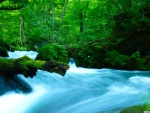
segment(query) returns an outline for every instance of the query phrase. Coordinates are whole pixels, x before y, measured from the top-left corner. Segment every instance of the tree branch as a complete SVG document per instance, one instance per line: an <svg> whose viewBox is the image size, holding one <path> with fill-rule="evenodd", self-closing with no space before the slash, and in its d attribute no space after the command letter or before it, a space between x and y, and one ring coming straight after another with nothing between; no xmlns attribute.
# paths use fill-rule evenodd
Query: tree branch
<svg viewBox="0 0 150 113"><path fill-rule="evenodd" d="M1 5L0 10L18 10L25 7L28 3L28 0L25 0L25 2L22 2L22 0L19 1L21 2L17 3L15 2L15 3L12 1L14 4L14 6L6 6L8 5L4 6L2 6ZM4 2L5 1L7 0L0 0L0 4ZM17 4L19 4L19 3L23 5L20 5L16 7ZM12 0L8 0L10 1Z"/></svg>

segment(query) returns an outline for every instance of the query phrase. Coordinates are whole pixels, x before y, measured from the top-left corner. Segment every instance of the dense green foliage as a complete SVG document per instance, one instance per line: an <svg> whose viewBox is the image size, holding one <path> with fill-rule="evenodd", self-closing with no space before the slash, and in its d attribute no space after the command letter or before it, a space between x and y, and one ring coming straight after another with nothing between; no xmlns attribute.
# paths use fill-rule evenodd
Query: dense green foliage
<svg viewBox="0 0 150 113"><path fill-rule="evenodd" d="M28 4L27 6L20 10L11 11L7 10L0 10L0 20L1 18L0 25L0 32L1 36L0 36L8 45L12 46L13 43L20 47L27 46L27 48L36 44L42 43L40 42L42 41L46 41L50 43L56 42L60 44L66 44L83 43L100 38L103 38L109 36L113 22L113 21L109 19L113 17L111 16L116 13L116 8L108 1L107 0L108 4L106 2L101 2L96 0L94 1L90 1L70 0L72 1L66 0L58 0L54 1L42 0L29 0ZM109 10L108 3L112 8L113 9ZM109 13L113 13L110 16ZM22 21L21 23L21 19L22 17ZM109 23L106 22L109 21Z"/></svg>
<svg viewBox="0 0 150 113"><path fill-rule="evenodd" d="M104 66L104 62L103 62L105 58L106 51L102 49L98 48L100 47L93 46L89 46L85 45L87 46L83 46L76 48L74 53L73 57L76 58L76 63L78 66L82 66L90 68L102 68Z"/></svg>
<svg viewBox="0 0 150 113"><path fill-rule="evenodd" d="M22 8L26 6L28 2L28 0L0 0L0 10L17 10Z"/></svg>
<svg viewBox="0 0 150 113"><path fill-rule="evenodd" d="M67 62L68 56L75 58L78 66L90 67L99 68L103 67L125 69L130 69L149 70L150 63L149 58L150 52L149 48L150 36L149 34L150 30L150 0L101 0L103 1L95 0L55 0L48 1L50 0L16 0L18 1L10 0L0 0L0 7L16 7L24 5L23 7L18 10L0 10L0 39L8 50L12 49L19 50L37 50L38 47L39 54L37 58L47 60L53 59L62 61Z"/></svg>
<svg viewBox="0 0 150 113"><path fill-rule="evenodd" d="M66 49L57 44L46 44L46 45L42 47L38 50L39 54L37 55L36 59L41 60L48 60L46 61L50 60L54 60L61 61L67 63L68 63L68 55L66 50L64 50Z"/></svg>
<svg viewBox="0 0 150 113"><path fill-rule="evenodd" d="M8 50L37 50L39 53L36 59L49 60L56 60L68 63L68 58L71 57L75 58L77 66L80 66L94 68L110 68L132 70L150 70L150 26L150 0L0 0L0 46L4 47ZM136 107L131 107L130 110L126 109L120 113L127 113L131 111L138 113L142 112L146 108L143 106ZM0 48L1 53L3 53L4 49Z"/></svg>
<svg viewBox="0 0 150 113"><path fill-rule="evenodd" d="M111 51L107 52L107 54L105 60L106 62L111 63L109 64L113 66L116 65L117 63L122 66L123 66L127 63L125 62L130 58L126 55L119 54L116 50Z"/></svg>
<svg viewBox="0 0 150 113"><path fill-rule="evenodd" d="M144 113L144 111L148 111L147 107L148 109L148 106L146 105L140 105L136 106L133 106L126 108L119 112L122 113Z"/></svg>

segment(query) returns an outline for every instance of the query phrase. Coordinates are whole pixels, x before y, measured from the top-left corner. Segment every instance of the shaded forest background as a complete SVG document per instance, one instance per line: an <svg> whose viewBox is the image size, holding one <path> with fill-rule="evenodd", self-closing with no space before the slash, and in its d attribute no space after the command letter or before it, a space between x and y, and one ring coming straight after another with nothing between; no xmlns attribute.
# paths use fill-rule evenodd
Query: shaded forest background
<svg viewBox="0 0 150 113"><path fill-rule="evenodd" d="M150 0L83 0L0 0L0 45L10 51L15 50L34 50L40 52L36 59L48 60L55 59L64 62L68 62L68 58L72 57L76 59L76 62L78 66L90 67L95 68L101 68L105 67L108 68L127 69L132 70L136 69L141 70L150 70L150 51L149 47L150 35Z"/></svg>

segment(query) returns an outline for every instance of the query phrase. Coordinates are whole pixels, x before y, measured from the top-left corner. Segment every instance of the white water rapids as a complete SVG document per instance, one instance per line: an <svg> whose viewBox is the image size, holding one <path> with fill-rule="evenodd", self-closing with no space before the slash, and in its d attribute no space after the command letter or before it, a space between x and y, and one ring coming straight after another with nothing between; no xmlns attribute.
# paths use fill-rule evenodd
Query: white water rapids
<svg viewBox="0 0 150 113"><path fill-rule="evenodd" d="M71 67L63 78L61 75L55 73L51 73L44 71L39 70L34 78L26 78L21 75L16 75L25 81L32 87L33 91L29 94L17 93L12 91L0 96L0 113L118 113L122 109L129 106L141 104L148 99L148 95L150 91L150 71L126 71L107 69L96 69L80 68L75 66L75 64L70 62L69 64ZM15 52L9 52L9 56L12 58L17 58L22 56L27 55L33 59L36 57L37 53L32 51L27 52L26 50L21 52L17 51Z"/></svg>

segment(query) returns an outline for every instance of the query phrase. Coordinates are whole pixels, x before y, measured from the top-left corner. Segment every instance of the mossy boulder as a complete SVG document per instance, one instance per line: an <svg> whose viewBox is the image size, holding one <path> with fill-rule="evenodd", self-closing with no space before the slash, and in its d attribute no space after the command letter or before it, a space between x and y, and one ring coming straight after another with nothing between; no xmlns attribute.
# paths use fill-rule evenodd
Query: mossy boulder
<svg viewBox="0 0 150 113"><path fill-rule="evenodd" d="M10 59L0 58L0 76L13 76L18 74L22 74L26 77L31 77L31 78L35 76L38 69L50 72L54 72L59 74L63 76L64 76L66 72L69 68L68 64L61 62L59 62L55 60L44 61L40 60L33 60L28 57L28 56L24 56L16 59Z"/></svg>
<svg viewBox="0 0 150 113"><path fill-rule="evenodd" d="M104 62L103 62L105 58L106 52L105 50L101 49L101 48L96 46L84 45L85 46L80 46L76 49L75 50L73 57L75 59L77 67L78 66L80 66L90 68L102 68L104 66Z"/></svg>
<svg viewBox="0 0 150 113"><path fill-rule="evenodd" d="M143 71L150 70L150 55L143 57L142 56L140 52L141 51L137 51L133 53L130 55L119 53L117 50L107 51L103 49L98 45L92 45L87 44L85 45L73 47L67 47L67 49L69 57L74 58L77 66L81 67L92 68L110 68L114 69L129 70L139 70Z"/></svg>
<svg viewBox="0 0 150 113"><path fill-rule="evenodd" d="M3 47L0 47L0 56L3 57L8 57L9 56L7 52L7 49Z"/></svg>
<svg viewBox="0 0 150 113"><path fill-rule="evenodd" d="M144 111L147 111L148 107L147 105L140 105L136 106L133 106L126 108L119 112L122 113L144 113Z"/></svg>
<svg viewBox="0 0 150 113"><path fill-rule="evenodd" d="M64 47L57 44L46 44L46 45L40 48L39 47L38 53L39 53L36 58L36 60L44 60L49 61L50 60L54 60L66 63L68 63L68 58L69 60L68 55L68 54L65 48Z"/></svg>
<svg viewBox="0 0 150 113"><path fill-rule="evenodd" d="M30 93L32 90L31 86L26 82L17 76L10 76L6 75L8 76L0 76L0 83L1 81L0 88L0 95L2 95L6 93L11 91L15 91L17 93Z"/></svg>

